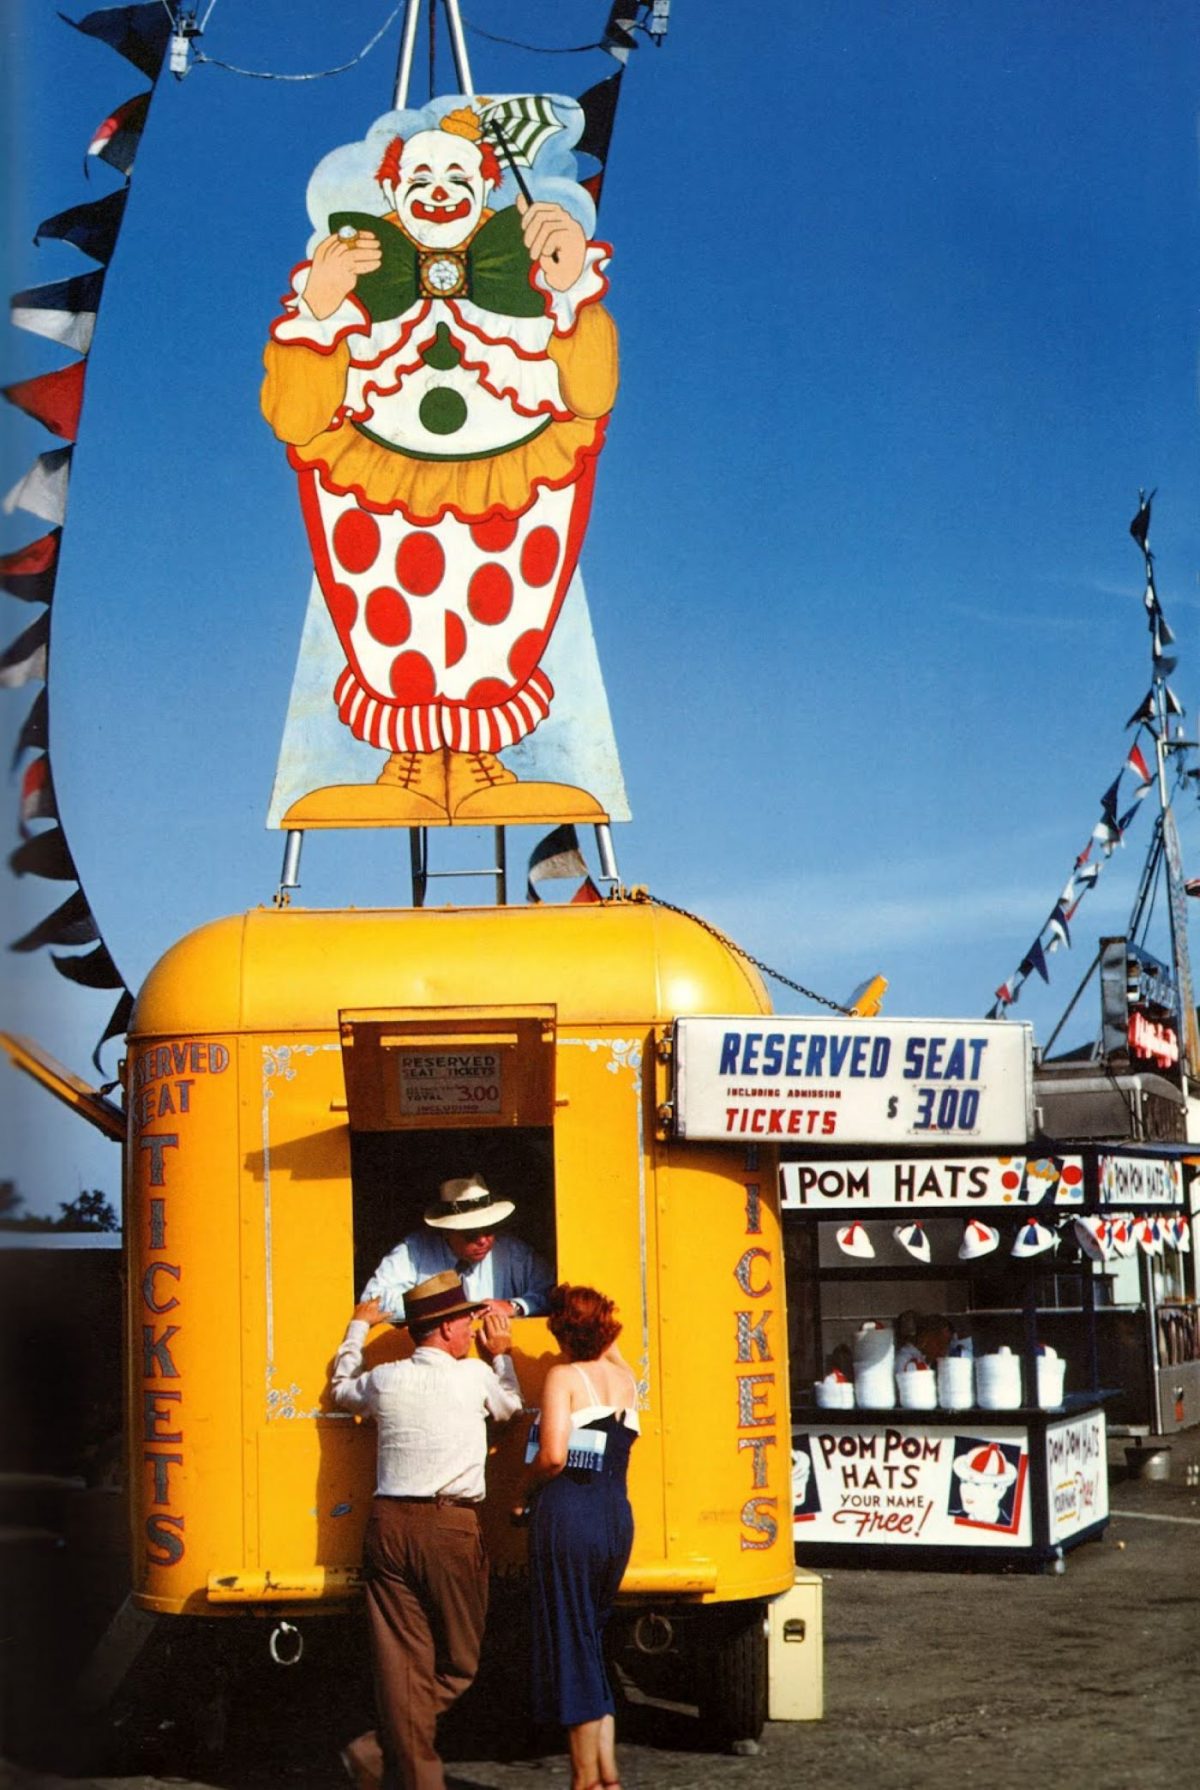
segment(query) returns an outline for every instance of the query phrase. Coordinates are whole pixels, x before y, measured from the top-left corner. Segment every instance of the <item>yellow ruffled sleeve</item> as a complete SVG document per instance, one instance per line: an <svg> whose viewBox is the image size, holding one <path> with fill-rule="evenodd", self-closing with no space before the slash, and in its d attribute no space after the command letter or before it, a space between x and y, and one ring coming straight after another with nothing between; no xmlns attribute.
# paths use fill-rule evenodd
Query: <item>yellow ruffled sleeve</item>
<svg viewBox="0 0 1200 1790"><path fill-rule="evenodd" d="M607 414L613 406L618 386L618 337L615 324L609 313L598 302L585 306L579 313L570 335L550 337L547 352L558 368L560 387L566 404L577 417L595 419Z"/></svg>
<svg viewBox="0 0 1200 1790"><path fill-rule="evenodd" d="M264 352L265 377L260 399L263 415L277 437L285 443L302 446L328 428L337 409L344 399L349 361L349 347L343 340L327 352L319 352L300 344L285 344L270 340Z"/></svg>

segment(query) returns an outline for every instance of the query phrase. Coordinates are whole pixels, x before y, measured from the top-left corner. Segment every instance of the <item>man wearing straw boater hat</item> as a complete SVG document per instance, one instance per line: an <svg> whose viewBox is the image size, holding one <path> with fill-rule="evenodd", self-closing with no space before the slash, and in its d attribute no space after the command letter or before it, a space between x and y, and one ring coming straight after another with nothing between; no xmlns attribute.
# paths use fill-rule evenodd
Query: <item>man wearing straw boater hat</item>
<svg viewBox="0 0 1200 1790"><path fill-rule="evenodd" d="M491 1362L471 1358L473 1316L484 1308L466 1295L458 1275L450 1270L423 1281L404 1294L404 1318L416 1346L412 1357L361 1371L363 1349L370 1327L384 1318L378 1301L359 1302L333 1364L332 1391L339 1409L373 1414L377 1427L377 1482L364 1543L364 1581L386 1790L444 1790L444 1771L435 1747L437 1717L469 1687L477 1671L488 1600L488 1569L477 1512L484 1495L488 1417L504 1423L523 1407L511 1356L509 1315L487 1311L480 1340ZM348 1750L351 1770L361 1771L361 1741Z"/></svg>
<svg viewBox="0 0 1200 1790"><path fill-rule="evenodd" d="M545 1262L520 1238L497 1230L516 1210L513 1201L492 1195L480 1174L442 1181L438 1198L425 1210L423 1226L409 1234L380 1264L362 1292L363 1300L378 1300L386 1317L397 1321L406 1292L422 1281L451 1269L460 1276L470 1301L507 1316L544 1315L554 1276Z"/></svg>

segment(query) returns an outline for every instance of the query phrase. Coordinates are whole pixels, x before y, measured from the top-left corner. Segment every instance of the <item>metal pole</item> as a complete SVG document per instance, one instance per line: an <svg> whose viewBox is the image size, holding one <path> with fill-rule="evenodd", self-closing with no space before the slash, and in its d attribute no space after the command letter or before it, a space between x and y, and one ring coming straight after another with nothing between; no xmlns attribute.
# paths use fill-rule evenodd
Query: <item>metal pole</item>
<svg viewBox="0 0 1200 1790"><path fill-rule="evenodd" d="M285 890L299 887L299 875L301 851L304 837L303 830L287 830L283 865L280 878L280 889Z"/></svg>
<svg viewBox="0 0 1200 1790"><path fill-rule="evenodd" d="M594 832L600 864L600 877L606 881L619 882L619 876L610 828L608 822L595 824Z"/></svg>
<svg viewBox="0 0 1200 1790"><path fill-rule="evenodd" d="M393 103L393 109L400 110L406 106L414 56L415 42L421 4L421 0L408 0L402 35L397 69ZM431 9L435 0L430 0Z"/></svg>
<svg viewBox="0 0 1200 1790"><path fill-rule="evenodd" d="M426 829L417 827L410 829L409 835L413 906L419 908L425 905L427 882L427 859L426 855L427 837Z"/></svg>
<svg viewBox="0 0 1200 1790"><path fill-rule="evenodd" d="M506 831L504 827L495 827L496 873L496 900L498 905L506 905L508 900L507 885L507 868Z"/></svg>
<svg viewBox="0 0 1200 1790"><path fill-rule="evenodd" d="M458 0L443 0L450 32L455 65L461 91L464 95L473 96L475 91L469 63Z"/></svg>

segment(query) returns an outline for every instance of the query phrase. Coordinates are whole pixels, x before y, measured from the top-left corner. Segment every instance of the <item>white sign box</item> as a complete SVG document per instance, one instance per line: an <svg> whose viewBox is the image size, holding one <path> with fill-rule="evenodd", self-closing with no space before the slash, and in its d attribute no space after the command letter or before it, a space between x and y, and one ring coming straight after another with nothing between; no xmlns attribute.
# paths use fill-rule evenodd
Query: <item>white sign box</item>
<svg viewBox="0 0 1200 1790"><path fill-rule="evenodd" d="M1050 1540L1057 1544L1098 1522L1105 1521L1109 1515L1105 1413L1098 1410L1046 1426L1047 1479L1050 1502Z"/></svg>
<svg viewBox="0 0 1200 1790"><path fill-rule="evenodd" d="M792 1428L793 1525L796 1544L813 1542L962 1547L1029 1547L1032 1543L1028 1466L1029 1432L1022 1428L991 1428L979 1435L961 1429L909 1423L876 1427L825 1426L815 1422Z"/></svg>
<svg viewBox="0 0 1200 1790"><path fill-rule="evenodd" d="M1003 1021L896 1020L742 1015L679 1018L675 1024L675 1125L678 1135L689 1139L849 1146L913 1142L1024 1146L1033 1131L1032 1034L1029 1024Z"/></svg>
<svg viewBox="0 0 1200 1790"><path fill-rule="evenodd" d="M1102 1154L1099 1158L1099 1195L1102 1205L1118 1207L1183 1206L1182 1170L1178 1162L1165 1159Z"/></svg>
<svg viewBox="0 0 1200 1790"><path fill-rule="evenodd" d="M911 1212L918 1217L960 1213L965 1207L998 1208L1040 1205L1045 1201L1064 1206L1082 1206L1084 1178L1082 1158L1074 1154L1035 1158L1016 1154L991 1156L923 1157L848 1160L821 1155L801 1162L787 1161L781 1165L782 1208L817 1215L824 1213L866 1216L873 1212Z"/></svg>

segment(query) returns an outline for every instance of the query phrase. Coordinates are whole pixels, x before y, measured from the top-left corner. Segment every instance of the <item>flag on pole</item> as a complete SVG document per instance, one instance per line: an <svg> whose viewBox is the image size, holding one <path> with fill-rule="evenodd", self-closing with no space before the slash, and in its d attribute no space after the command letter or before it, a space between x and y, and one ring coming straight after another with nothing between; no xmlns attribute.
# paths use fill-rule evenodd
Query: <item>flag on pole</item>
<svg viewBox="0 0 1200 1790"><path fill-rule="evenodd" d="M102 268L87 273L25 290L15 295L11 301L11 320L15 326L53 341L82 355L87 353L91 345L105 274Z"/></svg>
<svg viewBox="0 0 1200 1790"><path fill-rule="evenodd" d="M1148 495L1141 493L1139 500L1139 509L1129 526L1129 532L1143 552L1148 551L1148 538L1151 516L1151 507L1155 492L1153 491Z"/></svg>
<svg viewBox="0 0 1200 1790"><path fill-rule="evenodd" d="M1141 782L1146 783L1152 781L1152 775L1138 744L1135 742L1128 755L1126 762L1135 772Z"/></svg>
<svg viewBox="0 0 1200 1790"><path fill-rule="evenodd" d="M1093 886L1098 878L1101 866L1097 863L1086 862L1077 865L1075 873L1075 880L1084 886L1085 890Z"/></svg>
<svg viewBox="0 0 1200 1790"><path fill-rule="evenodd" d="M1143 725L1150 726L1153 733L1152 724L1156 717L1155 691L1151 688L1136 711L1129 718L1126 723L1126 729L1136 725Z"/></svg>
<svg viewBox="0 0 1200 1790"><path fill-rule="evenodd" d="M1071 943L1066 912L1061 901L1055 905L1048 921L1048 927L1055 942L1061 942L1066 948L1071 949Z"/></svg>
<svg viewBox="0 0 1200 1790"><path fill-rule="evenodd" d="M86 153L85 170L88 158L94 157L103 160L128 177L132 168L141 139L152 94L145 92L134 97L119 107L97 127Z"/></svg>
<svg viewBox="0 0 1200 1790"><path fill-rule="evenodd" d="M598 171L581 182L599 207L624 70L620 68L615 74L607 77L586 90L578 99L584 115L583 129L575 152L591 157L599 163Z"/></svg>
<svg viewBox="0 0 1200 1790"><path fill-rule="evenodd" d="M1043 948L1039 938L1034 941L1029 951L1019 966L1019 973L1023 978L1027 978L1031 970L1036 971L1043 981L1049 983L1049 978Z"/></svg>

